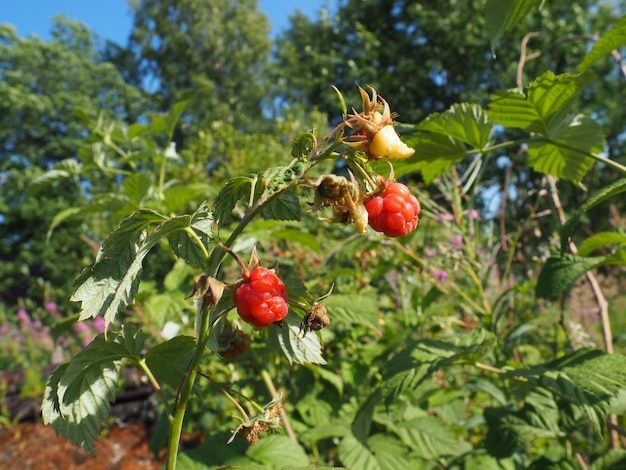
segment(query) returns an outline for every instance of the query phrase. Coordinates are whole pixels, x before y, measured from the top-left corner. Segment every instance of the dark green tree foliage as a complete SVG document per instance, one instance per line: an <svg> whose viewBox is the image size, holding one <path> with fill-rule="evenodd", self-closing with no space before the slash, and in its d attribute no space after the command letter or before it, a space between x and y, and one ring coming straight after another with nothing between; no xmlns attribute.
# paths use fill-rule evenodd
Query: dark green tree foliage
<svg viewBox="0 0 626 470"><path fill-rule="evenodd" d="M492 55L485 14L485 0L460 1L360 0L339 0L337 10L322 11L319 18L313 20L301 14L291 17L291 26L277 41L275 52L277 92L285 102L307 102L334 116L338 115L333 93L328 90L329 83L333 83L343 90L350 90L355 82L372 85L390 102L394 103L401 122L417 122L433 112L443 111L455 101L468 101L483 104L496 89L516 87L516 65L520 54L522 37L528 32L537 31L542 34L528 43L528 54L542 51L539 56L528 62L525 77L536 76L548 70L574 71L590 44L591 35L602 32L619 17L619 7L590 0L557 2L529 16L500 40ZM596 103L615 93L624 93L615 69L606 85L599 86L598 95L587 98ZM559 41L554 40L557 30Z"/></svg>
<svg viewBox="0 0 626 470"><path fill-rule="evenodd" d="M264 93L261 77L261 72L271 48L268 20L258 9L256 0L233 1L229 0L143 0L132 3L135 12L134 27L130 39L130 48L136 53L140 66L140 70L147 84L154 84L164 111L181 98L181 93L191 90L198 92L187 112L193 121L199 121L204 124L219 121L241 125L249 119L261 117L261 105Z"/></svg>
<svg viewBox="0 0 626 470"><path fill-rule="evenodd" d="M53 286L52 293L61 292L57 301L66 300L70 282L76 274L76 263L88 255L88 246L80 238L82 231L77 223L65 223L47 245L45 240L48 227L55 214L79 202L84 191L77 179L68 178L51 185L42 192L31 192L31 182L54 165L77 157L79 148L89 131L76 112L79 107L84 115L94 119L101 115L114 115L121 119L133 119L146 109L140 90L127 85L114 66L101 60L101 45L92 32L83 25L62 17L55 20L50 41L43 41L36 37L19 38L12 26L0 25L0 173L1 177L0 208L0 296L11 303L18 298L29 298L36 302L42 299L45 285Z"/></svg>
<svg viewBox="0 0 626 470"><path fill-rule="evenodd" d="M278 40L276 50L277 70L283 71L280 91L287 101L304 98L336 116L337 111L332 94L328 92L329 81L348 91L355 82L372 85L390 102L395 103L402 122L416 122L431 112L443 110L460 97L464 99L478 95L493 86L493 76L499 66L490 57L487 38L483 34L484 22L481 11L484 1L458 2L453 0L444 2L434 1L421 2L389 0L342 0L334 16L322 12L320 20L314 21L300 14L292 16L292 27Z"/></svg>
<svg viewBox="0 0 626 470"><path fill-rule="evenodd" d="M19 38L11 26L3 25L0 34L0 148L2 156L0 169L5 170L14 166L30 164L44 168L61 160L76 156L76 149L85 135L85 124L73 114L77 106L83 108L94 118L103 110L113 113L120 119L134 120L144 108L140 91L128 86L113 65L100 60L100 46L90 30L82 24L59 17L52 28L52 41L43 41L36 37Z"/></svg>

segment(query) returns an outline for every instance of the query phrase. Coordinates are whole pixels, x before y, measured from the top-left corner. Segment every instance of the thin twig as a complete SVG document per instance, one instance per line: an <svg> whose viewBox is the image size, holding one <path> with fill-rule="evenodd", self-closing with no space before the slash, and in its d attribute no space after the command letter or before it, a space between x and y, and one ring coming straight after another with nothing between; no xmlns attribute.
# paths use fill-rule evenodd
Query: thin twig
<svg viewBox="0 0 626 470"><path fill-rule="evenodd" d="M280 416L286 432L289 438L294 442L298 442L297 438L295 434L291 425L284 407L280 407ZM266 370L262 370L261 374L265 384L268 390L272 396L272 399L277 400L282 396L276 389L269 374Z"/></svg>
<svg viewBox="0 0 626 470"><path fill-rule="evenodd" d="M521 51L517 69L516 83L519 88L522 88L523 84L523 70L525 63L531 60L540 56L542 52L536 52L530 55L527 55L527 44L530 39L540 36L542 34L536 31L535 32L531 32L525 35L521 43Z"/></svg>

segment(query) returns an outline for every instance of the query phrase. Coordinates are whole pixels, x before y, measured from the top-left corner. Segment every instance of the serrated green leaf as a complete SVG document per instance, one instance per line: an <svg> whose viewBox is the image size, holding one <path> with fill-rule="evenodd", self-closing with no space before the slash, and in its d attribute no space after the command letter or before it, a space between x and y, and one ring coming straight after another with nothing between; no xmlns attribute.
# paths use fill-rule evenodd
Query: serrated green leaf
<svg viewBox="0 0 626 470"><path fill-rule="evenodd" d="M592 48L579 65L577 69L581 72L588 70L595 62L612 51L617 50L621 47L626 44L626 16L622 16L614 26L597 41L595 43Z"/></svg>
<svg viewBox="0 0 626 470"><path fill-rule="evenodd" d="M307 466L309 462L307 455L301 446L284 435L271 435L261 439L258 443L248 449L246 456L263 465L269 466L272 468L281 468L287 461L292 465L298 465Z"/></svg>
<svg viewBox="0 0 626 470"><path fill-rule="evenodd" d="M93 341L70 361L61 381L66 387L62 403L67 406L80 399L84 390L90 386L88 382L102 370L102 364L112 364L127 358L136 358L143 347L143 336L129 331L129 333L116 336L108 340L104 339L104 334L97 335Z"/></svg>
<svg viewBox="0 0 626 470"><path fill-rule="evenodd" d="M236 177L226 182L226 183L218 195L215 202L214 213L215 220L221 227L229 218L238 201L245 198L250 200L252 185L255 181L255 180L249 177Z"/></svg>
<svg viewBox="0 0 626 470"><path fill-rule="evenodd" d="M453 164L467 157L468 153L467 149L463 143L449 136L440 134L421 132L414 134L403 139L408 146L415 149L415 155L409 159L394 162L394 175L398 177L418 171L420 171L426 183L430 183L450 169Z"/></svg>
<svg viewBox="0 0 626 470"><path fill-rule="evenodd" d="M556 75L551 72L547 72L532 82L526 95L519 90L510 90L497 92L492 98L487 112L490 119L495 123L507 127L519 128L529 132L538 133L551 138L551 131L558 128L573 101L592 79L592 74L564 74Z"/></svg>
<svg viewBox="0 0 626 470"><path fill-rule="evenodd" d="M582 241L579 245L577 254L584 257L601 248L607 247L611 245L626 245L626 235L615 232L600 232Z"/></svg>
<svg viewBox="0 0 626 470"><path fill-rule="evenodd" d="M558 424L558 411L556 407L549 413L543 408L540 412L532 404L526 403L521 410L510 407L487 408L484 412L485 420L488 426L488 430L485 440L485 445L489 453L496 458L504 458L511 457L514 453L524 451L536 438L554 438L560 435Z"/></svg>
<svg viewBox="0 0 626 470"><path fill-rule="evenodd" d="M313 334L306 334L305 336L301 330L301 319L290 312L283 321L282 328L272 324L268 329L268 342L275 348L282 351L289 362L300 364L309 363L322 365L326 363L322 355L322 347L317 335Z"/></svg>
<svg viewBox="0 0 626 470"><path fill-rule="evenodd" d="M143 260L150 250L162 239L174 232L189 227L191 216L177 217L163 221L163 217L155 212L143 210L135 213L123 221L102 246L95 264L81 275L71 300L81 302L81 310L80 321L103 314L106 326L113 322L117 313L125 308L133 301L138 289ZM148 235L146 227L158 221L162 222Z"/></svg>
<svg viewBox="0 0 626 470"><path fill-rule="evenodd" d="M261 178L264 187L263 198L266 199L277 193L281 192L292 185L302 174L305 168L301 163L289 164L291 165L273 167L266 170L262 173Z"/></svg>
<svg viewBox="0 0 626 470"><path fill-rule="evenodd" d="M146 364L156 378L160 383L164 383L176 390L180 384L183 376L186 371L194 352L196 343L194 338L190 336L177 336L169 340L153 347L148 350L145 357Z"/></svg>
<svg viewBox="0 0 626 470"><path fill-rule="evenodd" d="M131 201L137 205L140 205L152 187L152 178L149 174L137 172L124 179L122 186L125 194Z"/></svg>
<svg viewBox="0 0 626 470"><path fill-rule="evenodd" d="M487 36L490 39L492 51L495 51L496 45L501 36L515 25L519 24L532 10L538 9L544 0L488 0L485 9L485 20Z"/></svg>
<svg viewBox="0 0 626 470"><path fill-rule="evenodd" d="M575 283L577 279L588 271L604 263L605 257L581 257L569 254L558 257L550 257L544 265L538 277L535 291L535 295L539 298L554 300L567 291Z"/></svg>
<svg viewBox="0 0 626 470"><path fill-rule="evenodd" d="M381 385L382 397L388 406L395 400L404 392L415 388L439 369L456 361L467 360L471 358L476 360L491 348L494 341L493 335L485 330L476 329L453 342L447 342L425 339L415 341L402 351L388 361L384 370L383 381Z"/></svg>
<svg viewBox="0 0 626 470"><path fill-rule="evenodd" d="M314 132L306 132L297 137L294 141L292 146L291 155L295 158L302 160L308 159L315 147L316 141L316 137Z"/></svg>
<svg viewBox="0 0 626 470"><path fill-rule="evenodd" d="M380 326L378 320L379 308L378 299L374 296L364 296L345 294L334 294L326 299L325 303L329 317L333 321L341 322L355 325L359 325L368 327L379 332Z"/></svg>
<svg viewBox="0 0 626 470"><path fill-rule="evenodd" d="M192 216L188 227L183 230L175 231L168 237L170 246L176 255L181 258L194 267L205 268L207 260L206 254L209 253L214 244L213 219L213 215L206 204L203 204Z"/></svg>
<svg viewBox="0 0 626 470"><path fill-rule="evenodd" d="M466 103L455 104L443 113L433 113L415 127L418 131L425 131L448 136L475 148L480 149L486 146L489 141L493 126L489 119L486 111L478 105Z"/></svg>
<svg viewBox="0 0 626 470"><path fill-rule="evenodd" d="M626 468L626 450L622 449L610 449L602 455L594 460L588 467L589 470L620 470Z"/></svg>
<svg viewBox="0 0 626 470"><path fill-rule="evenodd" d="M581 408L590 419L598 433L602 427L604 419L608 413L611 401L622 389L626 388L626 357L619 354L608 354L602 351L590 349L581 349L558 359L524 370L511 371L504 374L505 377L522 377L527 379L536 386L542 387L559 397Z"/></svg>
<svg viewBox="0 0 626 470"><path fill-rule="evenodd" d="M343 438L337 449L338 456L343 464L349 468L363 470L382 470L376 458L370 450L362 444L359 440L352 436L348 436Z"/></svg>
<svg viewBox="0 0 626 470"><path fill-rule="evenodd" d="M391 435L378 433L370 436L367 442L368 446L371 450L380 466L381 470L391 470L406 469L410 468L410 463L407 457L407 447L401 442Z"/></svg>
<svg viewBox="0 0 626 470"><path fill-rule="evenodd" d="M114 399L118 383L121 359L133 356L125 344L117 341L105 341L102 335L95 338L92 343L67 364L58 368L47 382L42 412L44 422L73 443L78 444L93 454L95 440L100 430L101 424L105 422L110 410L110 402ZM128 342L130 338L124 338L122 342Z"/></svg>
<svg viewBox="0 0 626 470"><path fill-rule="evenodd" d="M421 172L426 182L429 183L449 170L453 164L467 157L472 152L472 148L478 151L486 146L490 138L493 125L489 120L486 111L477 105L463 103L454 105L443 113L435 113L429 116L419 124L413 127L413 133L402 139L410 146L415 149L415 156L407 160L397 162L394 166L394 176L400 176L417 171Z"/></svg>
<svg viewBox="0 0 626 470"><path fill-rule="evenodd" d="M577 116L571 123L550 130L551 136L549 141L537 140L531 140L528 145L529 164L537 171L574 182L579 182L592 167L595 161L589 154L597 154L603 151L605 143L600 126L593 121L583 116Z"/></svg>
<svg viewBox="0 0 626 470"><path fill-rule="evenodd" d="M396 434L406 446L414 450L417 455L423 459L430 460L459 455L462 450L461 444L450 427L443 423L439 418L432 416L424 416L412 420L391 425L390 430Z"/></svg>
<svg viewBox="0 0 626 470"><path fill-rule="evenodd" d="M283 192L273 199L265 206L261 212L262 217L269 220L283 220L281 221L297 220L301 220L301 212L300 201L296 192L294 189L290 189L290 190Z"/></svg>
<svg viewBox="0 0 626 470"><path fill-rule="evenodd" d="M572 233L574 227L585 213L601 203L612 197L622 193L626 191L626 177L625 179L621 179L605 187L591 195L583 204L563 225L559 231L561 242L561 254L565 253L568 245L568 240Z"/></svg>

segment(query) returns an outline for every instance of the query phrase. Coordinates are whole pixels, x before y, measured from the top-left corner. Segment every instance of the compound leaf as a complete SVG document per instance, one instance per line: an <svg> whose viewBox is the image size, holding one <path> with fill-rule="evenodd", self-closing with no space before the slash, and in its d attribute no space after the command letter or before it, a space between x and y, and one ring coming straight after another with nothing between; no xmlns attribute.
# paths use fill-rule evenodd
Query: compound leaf
<svg viewBox="0 0 626 470"><path fill-rule="evenodd" d="M77 286L71 300L81 302L80 321L103 314L106 326L114 321L116 314L125 308L133 301L138 289L143 260L150 250L162 239L174 232L189 227L191 217L187 215L164 220L164 217L152 211L142 210L133 214L123 221L104 243L94 265L82 273L77 282ZM162 222L148 235L147 227L156 222Z"/></svg>
<svg viewBox="0 0 626 470"><path fill-rule="evenodd" d="M524 377L533 384L542 387L557 396L579 407L587 414L598 433L603 425L603 421L609 411L611 401L622 389L626 388L626 357L619 354L609 354L599 350L591 349L581 349L556 360L524 370L511 371L503 375L508 376Z"/></svg>
<svg viewBox="0 0 626 470"><path fill-rule="evenodd" d="M95 440L100 430L101 424L106 421L110 410L110 402L114 399L118 383L121 360L130 357L135 357L138 348L142 347L142 337L131 331L110 340L105 340L103 335L99 335L82 351L68 363L57 368L47 382L42 409L44 423L51 425L55 432L62 435L73 443L78 444L93 454Z"/></svg>

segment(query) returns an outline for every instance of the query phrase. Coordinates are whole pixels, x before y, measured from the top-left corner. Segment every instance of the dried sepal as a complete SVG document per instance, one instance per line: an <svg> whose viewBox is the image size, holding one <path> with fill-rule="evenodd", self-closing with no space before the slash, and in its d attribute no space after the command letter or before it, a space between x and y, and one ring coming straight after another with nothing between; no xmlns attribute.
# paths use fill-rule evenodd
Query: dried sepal
<svg viewBox="0 0 626 470"><path fill-rule="evenodd" d="M370 161L385 158L404 159L414 155L414 150L401 141L395 130L393 120L396 115L391 113L388 103L377 95L376 91L370 87L372 94L371 98L365 90L358 86L362 99L362 113L357 113L353 108L353 112L346 121L346 125L355 130L353 134L341 140L344 144L358 151L364 152Z"/></svg>
<svg viewBox="0 0 626 470"><path fill-rule="evenodd" d="M202 303L201 310L204 310L211 305L215 308L219 302L223 294L225 286L222 282L215 278L204 275L203 274L195 279L192 293L185 298L195 300L202 299Z"/></svg>

